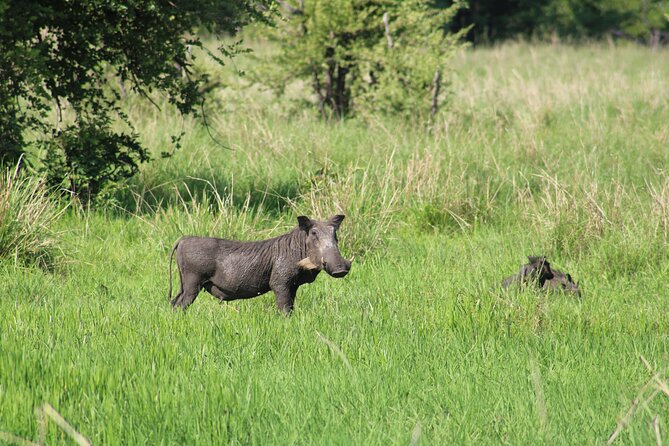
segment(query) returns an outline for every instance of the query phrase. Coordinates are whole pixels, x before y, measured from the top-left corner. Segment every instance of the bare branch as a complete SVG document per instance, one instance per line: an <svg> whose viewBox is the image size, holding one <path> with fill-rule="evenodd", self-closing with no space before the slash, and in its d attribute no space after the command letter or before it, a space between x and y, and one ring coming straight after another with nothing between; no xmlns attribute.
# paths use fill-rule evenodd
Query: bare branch
<svg viewBox="0 0 669 446"><path fill-rule="evenodd" d="M202 117L203 119L203 123L209 136L211 139L213 141L220 146L225 149L233 151L233 149L223 144L217 139L214 136L211 132L210 127L208 123L206 118L206 114L204 106L205 101L205 97L203 96L200 104Z"/></svg>

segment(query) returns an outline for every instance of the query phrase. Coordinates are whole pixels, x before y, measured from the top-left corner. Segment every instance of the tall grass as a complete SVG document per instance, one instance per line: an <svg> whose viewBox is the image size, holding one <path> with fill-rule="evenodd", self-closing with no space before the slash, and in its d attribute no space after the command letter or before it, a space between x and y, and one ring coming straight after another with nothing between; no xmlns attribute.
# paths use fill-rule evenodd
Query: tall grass
<svg viewBox="0 0 669 446"><path fill-rule="evenodd" d="M652 214L655 225L655 236L661 236L665 245L669 245L669 176L665 173L658 178L660 184L656 186L651 184L648 185L648 190L652 200Z"/></svg>
<svg viewBox="0 0 669 446"><path fill-rule="evenodd" d="M285 219L284 211L364 213L365 222L378 216L380 228L408 222L427 230L466 230L476 225L501 223L511 211L529 212L550 232L559 231L560 218L581 234L558 236L551 246L572 249L579 239L600 237L606 226L624 224L626 209L650 208L650 196L645 184L659 184L655 167L669 163L669 133L662 124L669 107L661 98L666 97L667 57L662 53L644 54L644 49L625 47L527 45L520 43L462 52L454 61L456 77L452 81L449 108L429 130L413 122L384 118L328 124L319 121L316 113L286 107L260 88L216 92L212 101L225 104L224 109L212 108L209 120L218 139L224 139L225 149L191 121L176 123L172 115L146 111L141 105L131 107L148 143L163 151L167 135L158 129L180 127L189 130L183 150L168 160L158 160L141 171L134 189L150 202L179 205L180 197L206 192L212 200L233 190L235 203L262 207L278 219ZM218 73L232 84L249 84L231 77L232 70L223 70ZM306 84L294 92L304 100L310 93ZM238 67L252 69L252 61L237 60ZM637 65L620 66L621 59ZM207 180L194 182L191 177Z"/></svg>
<svg viewBox="0 0 669 446"><path fill-rule="evenodd" d="M17 263L30 263L48 267L51 263L59 234L53 230L53 224L66 208L58 204L55 197L39 178L32 177L20 172L20 164L13 168L7 168L0 173L0 258L11 258Z"/></svg>
<svg viewBox="0 0 669 446"><path fill-rule="evenodd" d="M219 237L228 238L261 238L273 233L273 229L267 229L268 225L277 223L271 222L263 212L262 203L252 207L250 194L243 199L236 198L233 190L220 192L209 182L205 180L200 180L207 186L199 193L191 190L185 185L185 193L180 192L175 186L175 195L178 199L177 203L168 205L164 207L158 206L146 215L135 215L147 224L148 235L162 244L173 242L181 236L186 235L194 235L205 236L214 234Z"/></svg>
<svg viewBox="0 0 669 446"><path fill-rule="evenodd" d="M0 432L57 444L65 440L55 428L43 433L33 411L47 403L93 444L602 444L614 435L621 444L649 444L668 440L667 398L663 398L669 360L668 265L669 184L664 166L669 165L669 53L630 46L558 46L512 43L496 47L464 51L456 58L450 109L428 127L390 117L323 123L316 114L295 105L309 94L308 85L292 85L295 103L278 101L260 87L215 91L209 122L222 147L195 123L130 100L127 106L142 136L161 152L173 128L187 130L181 151L145 166L119 199L125 212L69 212L55 224L71 262L59 277L37 269L0 266L0 295L16 297L0 300ZM292 318L278 315L271 295L223 304L203 292L185 314L173 312L166 299L168 250L180 235L195 234L240 239L266 238L294 227L299 213L325 219L335 212L347 214L339 235L342 252L359 258L345 279L322 277L300 289ZM553 265L580 280L583 297L500 289L500 280L518 270L528 254L546 254ZM253 61L240 59L237 67L252 71ZM219 71L228 84L247 84Z"/></svg>

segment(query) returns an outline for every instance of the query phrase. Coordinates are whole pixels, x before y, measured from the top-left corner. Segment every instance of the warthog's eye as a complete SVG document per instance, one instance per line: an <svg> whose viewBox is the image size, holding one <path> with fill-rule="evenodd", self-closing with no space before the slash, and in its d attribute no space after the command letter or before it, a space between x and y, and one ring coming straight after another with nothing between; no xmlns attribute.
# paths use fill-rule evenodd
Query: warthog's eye
<svg viewBox="0 0 669 446"><path fill-rule="evenodd" d="M317 238L318 237L317 232L316 230L312 229L310 232L310 233L312 236Z"/></svg>

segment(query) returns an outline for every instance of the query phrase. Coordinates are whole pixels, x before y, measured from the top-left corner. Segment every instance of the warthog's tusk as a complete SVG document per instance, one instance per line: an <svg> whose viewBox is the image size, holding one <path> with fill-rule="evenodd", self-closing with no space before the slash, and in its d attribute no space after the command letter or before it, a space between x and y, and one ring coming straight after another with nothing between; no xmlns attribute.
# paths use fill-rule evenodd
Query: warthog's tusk
<svg viewBox="0 0 669 446"><path fill-rule="evenodd" d="M298 267L299 267L306 270L312 270L319 269L319 266L313 263L310 258L307 257L297 262Z"/></svg>

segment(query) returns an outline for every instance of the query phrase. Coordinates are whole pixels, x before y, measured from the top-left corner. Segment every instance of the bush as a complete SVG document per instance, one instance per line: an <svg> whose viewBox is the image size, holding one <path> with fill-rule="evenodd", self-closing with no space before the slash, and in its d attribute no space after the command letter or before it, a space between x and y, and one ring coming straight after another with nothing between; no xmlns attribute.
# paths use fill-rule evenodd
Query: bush
<svg viewBox="0 0 669 446"><path fill-rule="evenodd" d="M58 135L43 143L46 155L43 160L44 172L49 185L59 190L64 190L83 201L106 201L106 192L113 190L125 179L131 177L138 171L140 163L148 161L149 157L146 149L137 142L136 135L130 135L114 132L104 118L98 118L96 123L83 121L77 126L69 126Z"/></svg>

